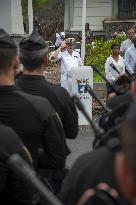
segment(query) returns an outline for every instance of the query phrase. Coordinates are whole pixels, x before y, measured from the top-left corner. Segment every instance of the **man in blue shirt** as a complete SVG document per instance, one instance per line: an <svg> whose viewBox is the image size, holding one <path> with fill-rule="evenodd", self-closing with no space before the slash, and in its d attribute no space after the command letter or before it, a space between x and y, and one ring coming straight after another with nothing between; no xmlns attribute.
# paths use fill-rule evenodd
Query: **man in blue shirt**
<svg viewBox="0 0 136 205"><path fill-rule="evenodd" d="M128 49L127 50L125 54L125 55L124 59L126 68L130 75L133 75L136 71L136 36L133 40L134 46Z"/></svg>

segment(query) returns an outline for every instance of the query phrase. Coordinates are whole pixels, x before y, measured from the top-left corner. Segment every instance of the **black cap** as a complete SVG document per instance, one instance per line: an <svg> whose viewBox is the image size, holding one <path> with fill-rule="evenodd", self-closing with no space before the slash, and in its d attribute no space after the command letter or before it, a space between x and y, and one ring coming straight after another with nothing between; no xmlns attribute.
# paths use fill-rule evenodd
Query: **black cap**
<svg viewBox="0 0 136 205"><path fill-rule="evenodd" d="M6 48L10 49L17 48L17 46L15 42L11 36L7 33L6 33L4 29L0 28L0 48Z"/></svg>
<svg viewBox="0 0 136 205"><path fill-rule="evenodd" d="M38 50L46 49L47 47L47 46L43 38L39 33L37 30L34 30L28 37L23 39L23 40L20 41L19 48L23 50L31 51Z"/></svg>

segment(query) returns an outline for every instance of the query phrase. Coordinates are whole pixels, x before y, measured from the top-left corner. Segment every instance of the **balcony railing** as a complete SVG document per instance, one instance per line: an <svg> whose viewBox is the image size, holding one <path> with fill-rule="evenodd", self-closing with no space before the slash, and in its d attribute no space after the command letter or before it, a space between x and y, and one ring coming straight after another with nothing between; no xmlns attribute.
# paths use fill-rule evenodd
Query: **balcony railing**
<svg viewBox="0 0 136 205"><path fill-rule="evenodd" d="M121 19L136 19L136 0L118 0L118 15L120 16L117 16Z"/></svg>

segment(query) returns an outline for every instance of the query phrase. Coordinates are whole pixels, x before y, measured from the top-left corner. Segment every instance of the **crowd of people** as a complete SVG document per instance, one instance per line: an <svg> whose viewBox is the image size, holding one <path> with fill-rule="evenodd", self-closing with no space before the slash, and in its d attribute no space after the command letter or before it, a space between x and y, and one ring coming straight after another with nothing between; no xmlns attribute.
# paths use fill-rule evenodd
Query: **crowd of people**
<svg viewBox="0 0 136 205"><path fill-rule="evenodd" d="M120 76L124 75L124 79L126 79L128 75L130 79L134 78L135 76L136 62L135 58L136 50L136 34L133 25L133 27L128 30L127 33L127 39L120 44L122 45L114 44L111 47L112 55L108 57L105 63L105 74L108 81L109 82L113 84L118 84L118 83L120 80ZM114 37L116 37L122 35L126 35L124 31L119 26L119 32L114 33ZM109 95L108 98L112 96L110 95L114 96L113 91L107 84L107 94ZM127 85L127 89L129 88ZM121 79L123 79L122 76Z"/></svg>
<svg viewBox="0 0 136 205"><path fill-rule="evenodd" d="M101 132L95 130L96 136L94 136L93 150L81 156L75 163L70 171L66 166L66 158L70 154L70 150L66 142L66 138L71 139L75 139L78 134L78 116L75 103L72 98L71 81L71 68L82 65L79 53L74 50L74 39L69 38L62 41L59 48L53 53L52 58L59 58L61 61L61 86L48 82L43 74L47 60L48 48L43 38L36 29L29 35L25 38L21 40L18 47L11 36L4 30L0 28L0 131L0 199L2 204L7 204L11 203L21 205L41 204L40 193L36 193L33 189L30 190L29 185L17 174L11 169L8 163L11 156L15 153L19 155L36 170L38 176L48 187L59 200L66 205L93 205L136 204L136 165L135 161L136 155L136 139L135 135L136 125L136 98L135 57L136 41L135 32L132 28L128 32L128 40L122 43L121 48L121 54L119 45L112 45L112 54L107 60L105 66L106 75L109 92L113 96L107 99L107 109L101 113L99 124ZM23 64L23 72L19 75L16 74L20 64ZM87 36L91 35L91 31Z"/></svg>

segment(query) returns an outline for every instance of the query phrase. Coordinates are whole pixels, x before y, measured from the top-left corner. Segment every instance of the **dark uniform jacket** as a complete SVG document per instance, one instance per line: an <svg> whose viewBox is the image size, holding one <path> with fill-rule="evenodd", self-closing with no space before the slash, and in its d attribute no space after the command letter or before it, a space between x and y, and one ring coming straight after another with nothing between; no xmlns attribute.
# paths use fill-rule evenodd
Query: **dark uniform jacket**
<svg viewBox="0 0 136 205"><path fill-rule="evenodd" d="M26 185L27 184L24 184L22 179L10 170L6 163L8 159L12 154L17 153L21 155L28 163L30 163L30 159L29 156L25 150L23 146L23 144L15 132L10 128L6 126L0 125L0 204L7 205L5 204L24 205L30 205L31 203L31 199L29 189Z"/></svg>
<svg viewBox="0 0 136 205"><path fill-rule="evenodd" d="M52 83L46 81L44 76L32 75L28 75L22 74L16 81L16 83L23 91L33 95L41 96L47 98L53 107L59 115L62 121L64 130L65 130L66 138L72 139L76 138L78 131L78 115L75 106L68 93L66 90L58 85L56 85Z"/></svg>
<svg viewBox="0 0 136 205"><path fill-rule="evenodd" d="M106 131L110 129L114 126L116 125L123 120L128 109L133 100L133 97L131 92L129 91L124 94L113 97L112 99L107 102L107 107L108 107L113 111L110 114L104 113L102 115L99 119L99 126L103 128Z"/></svg>
<svg viewBox="0 0 136 205"><path fill-rule="evenodd" d="M43 147L45 154L44 158L45 168L50 169L62 169L65 165L65 161L67 153L66 152L66 147L65 136L62 128L56 114L54 110L50 104L46 99L39 97L30 95L18 89L14 86L0 86L0 121L5 124L12 127L17 133L23 142L30 152L36 164L37 158L37 150L39 147Z"/></svg>

